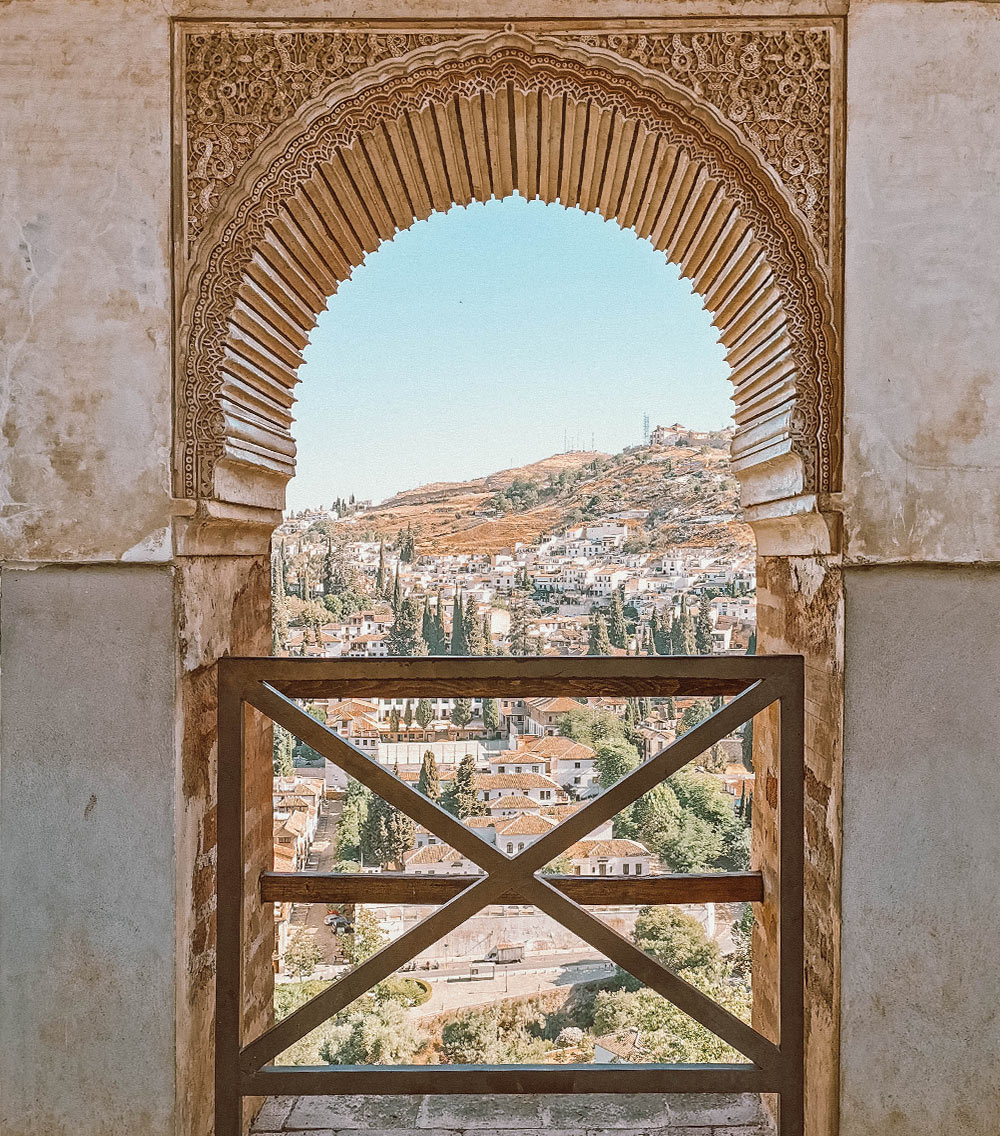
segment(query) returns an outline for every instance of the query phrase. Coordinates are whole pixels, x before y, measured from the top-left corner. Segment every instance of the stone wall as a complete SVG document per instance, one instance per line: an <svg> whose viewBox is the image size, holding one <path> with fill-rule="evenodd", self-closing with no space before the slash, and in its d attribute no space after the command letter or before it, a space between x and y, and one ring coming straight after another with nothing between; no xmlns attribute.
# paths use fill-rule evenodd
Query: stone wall
<svg viewBox="0 0 1000 1136"><path fill-rule="evenodd" d="M805 1009L806 1131L810 1136L830 1136L837 1132L837 1080L839 1037L839 997L841 762L840 732L843 710L843 639L844 617L841 574L837 558L758 558L758 648L761 652L802 654L805 659L805 854L804 887L806 1004ZM754 794L753 831L755 866L765 873L765 891L773 895L777 886L777 713L771 708L755 719L754 764L757 789ZM754 973L754 1022L761 1031L777 1038L777 910L767 903L759 908L753 945Z"/></svg>

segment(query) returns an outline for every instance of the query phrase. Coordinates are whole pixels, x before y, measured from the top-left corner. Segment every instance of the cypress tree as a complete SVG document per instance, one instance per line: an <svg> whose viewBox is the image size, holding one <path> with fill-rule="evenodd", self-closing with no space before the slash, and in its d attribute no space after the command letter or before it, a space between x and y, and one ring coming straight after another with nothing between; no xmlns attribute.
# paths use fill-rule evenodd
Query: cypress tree
<svg viewBox="0 0 1000 1136"><path fill-rule="evenodd" d="M743 765L751 772L753 771L753 723L752 719L744 724L741 737L741 756Z"/></svg>
<svg viewBox="0 0 1000 1136"><path fill-rule="evenodd" d="M332 539L328 538L326 552L324 557L323 574L323 590L324 594L333 594L336 590L335 582L336 580L336 562L333 549Z"/></svg>
<svg viewBox="0 0 1000 1136"><path fill-rule="evenodd" d="M433 751L428 749L424 753L420 772L417 783L417 790L430 799L436 801L440 798L440 788L438 770Z"/></svg>
<svg viewBox="0 0 1000 1136"><path fill-rule="evenodd" d="M498 701L493 698L487 698L483 700L483 720L485 729L490 732L496 731L499 726L499 710Z"/></svg>
<svg viewBox="0 0 1000 1136"><path fill-rule="evenodd" d="M398 561L395 572L394 580L391 604L393 611L398 615L403 601L400 577L400 569Z"/></svg>
<svg viewBox="0 0 1000 1136"><path fill-rule="evenodd" d="M698 613L694 626L694 637L695 653L703 655L712 654L712 627L710 615L710 601L707 595L703 595L699 603Z"/></svg>
<svg viewBox="0 0 1000 1136"><path fill-rule="evenodd" d="M609 638L607 624L602 614L598 612L592 615L590 622L590 634L587 654L593 656L611 654L612 645Z"/></svg>
<svg viewBox="0 0 1000 1136"><path fill-rule="evenodd" d="M627 627L624 614L623 591L617 588L613 591L608 620L608 635L612 645L621 648L626 648L628 636Z"/></svg>
<svg viewBox="0 0 1000 1136"><path fill-rule="evenodd" d="M483 654L489 656L494 655L494 647L489 615L484 613L482 619L482 624Z"/></svg>
<svg viewBox="0 0 1000 1136"><path fill-rule="evenodd" d="M436 650L432 653L439 655L449 654L449 644L447 640L443 615L444 605L440 588L437 597L437 602L434 615L434 629Z"/></svg>
<svg viewBox="0 0 1000 1136"><path fill-rule="evenodd" d="M448 800L450 810L460 819L475 815L479 807L477 788L478 775L474 757L470 754L465 754L460 764Z"/></svg>
<svg viewBox="0 0 1000 1136"><path fill-rule="evenodd" d="M398 710L394 707L390 710L389 721L389 728L391 733L398 734L400 729L400 715Z"/></svg>
<svg viewBox="0 0 1000 1136"><path fill-rule="evenodd" d="M438 642L435 621L430 609L429 598L425 594L421 622L421 634L428 647L429 654L434 655L438 653Z"/></svg>
<svg viewBox="0 0 1000 1136"><path fill-rule="evenodd" d="M463 603L460 593L456 591L453 607L452 618L452 628L450 652L453 656L463 656L468 654L465 636Z"/></svg>
<svg viewBox="0 0 1000 1136"><path fill-rule="evenodd" d="M384 599L388 597L385 559L384 540L380 541L378 566L376 578L376 594L378 598Z"/></svg>
<svg viewBox="0 0 1000 1136"><path fill-rule="evenodd" d="M409 597L401 603L387 638L387 645L390 655L401 656L424 656L428 654L428 648L420 632L420 615L417 603L413 597Z"/></svg>
<svg viewBox="0 0 1000 1136"><path fill-rule="evenodd" d="M412 726L413 720L413 708L410 699L406 699L404 704L403 719L404 726L408 729Z"/></svg>
<svg viewBox="0 0 1000 1136"><path fill-rule="evenodd" d="M527 656L530 651L530 646L528 632L528 617L525 602L523 598L511 603L511 619L509 637L510 655L520 657Z"/></svg>
<svg viewBox="0 0 1000 1136"><path fill-rule="evenodd" d="M667 697L665 706L666 716L671 720L676 720L676 704L673 697Z"/></svg>
<svg viewBox="0 0 1000 1136"><path fill-rule="evenodd" d="M433 707L431 701L425 697L418 700L415 717L418 724L425 729L433 722Z"/></svg>
<svg viewBox="0 0 1000 1136"><path fill-rule="evenodd" d="M483 656L485 646L482 636L482 622L479 612L479 606L474 597L470 596L466 601L462 617L463 633L465 640L465 654L472 656Z"/></svg>
<svg viewBox="0 0 1000 1136"><path fill-rule="evenodd" d="M273 551L271 565L271 576L272 600L284 599L286 595L286 576L287 568L284 557L284 542L279 542Z"/></svg>
<svg viewBox="0 0 1000 1136"><path fill-rule="evenodd" d="M458 727L462 728L468 724L472 716L471 701L467 698L456 698L451 715L451 722Z"/></svg>

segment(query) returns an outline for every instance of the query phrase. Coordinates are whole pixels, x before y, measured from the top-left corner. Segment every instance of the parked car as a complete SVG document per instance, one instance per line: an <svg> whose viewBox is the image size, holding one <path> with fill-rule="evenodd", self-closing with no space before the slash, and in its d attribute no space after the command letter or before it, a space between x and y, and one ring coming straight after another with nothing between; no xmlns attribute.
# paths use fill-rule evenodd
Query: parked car
<svg viewBox="0 0 1000 1136"><path fill-rule="evenodd" d="M323 922L336 934L352 933L354 929L353 925L344 916L337 914L327 915Z"/></svg>

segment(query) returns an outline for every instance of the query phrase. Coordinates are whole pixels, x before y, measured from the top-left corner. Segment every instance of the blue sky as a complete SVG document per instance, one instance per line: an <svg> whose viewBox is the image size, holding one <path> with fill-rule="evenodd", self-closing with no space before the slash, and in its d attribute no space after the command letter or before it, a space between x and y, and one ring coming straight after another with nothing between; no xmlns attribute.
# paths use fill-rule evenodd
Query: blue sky
<svg viewBox="0 0 1000 1136"><path fill-rule="evenodd" d="M643 414L648 411L652 425L677 421L697 429L716 428L729 423L732 407L723 350L700 300L661 252L597 215L515 197L436 214L382 245L341 287L319 319L301 369L294 430L298 445L298 471L288 490L289 508L327 504L337 495L379 499L429 481L465 479L537 460L569 447L615 451L641 440Z"/></svg>

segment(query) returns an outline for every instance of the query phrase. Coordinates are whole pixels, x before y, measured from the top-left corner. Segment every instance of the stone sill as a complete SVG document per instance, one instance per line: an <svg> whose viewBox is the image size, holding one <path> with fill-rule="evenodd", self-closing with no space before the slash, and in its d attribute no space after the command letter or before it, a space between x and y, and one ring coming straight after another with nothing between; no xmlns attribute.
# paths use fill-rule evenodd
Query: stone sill
<svg viewBox="0 0 1000 1136"><path fill-rule="evenodd" d="M769 1136L774 1131L758 1095L617 1095L587 1094L571 1096L522 1096L490 1098L468 1096L382 1097L345 1096L335 1097L271 1097L265 1102L251 1130L259 1136L301 1132L322 1136L345 1136L362 1132L378 1136L530 1136L543 1131L551 1136L724 1136Z"/></svg>

